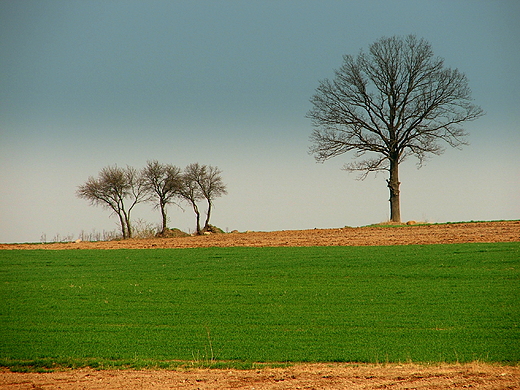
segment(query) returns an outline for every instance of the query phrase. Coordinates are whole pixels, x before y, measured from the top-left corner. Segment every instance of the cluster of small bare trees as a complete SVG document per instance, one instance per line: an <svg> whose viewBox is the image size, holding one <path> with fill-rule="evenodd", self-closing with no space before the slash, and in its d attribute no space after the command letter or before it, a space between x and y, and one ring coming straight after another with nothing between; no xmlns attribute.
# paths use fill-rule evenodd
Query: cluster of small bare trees
<svg viewBox="0 0 520 390"><path fill-rule="evenodd" d="M167 228L167 205L185 202L191 206L196 216L196 233L200 234L211 229L210 218L215 198L228 194L221 176L222 171L216 167L196 163L188 165L184 170L170 164L162 164L154 160L149 162L141 171L129 166L125 168L114 166L104 167L99 173L97 178L89 177L86 183L78 187L77 196L87 200L93 205L98 205L109 209L118 217L122 235L124 239L132 237L131 212L138 203L147 202L154 202L154 207L160 210L162 221L160 234L164 234ZM207 202L207 209L204 225L201 229L201 221L200 202Z"/></svg>

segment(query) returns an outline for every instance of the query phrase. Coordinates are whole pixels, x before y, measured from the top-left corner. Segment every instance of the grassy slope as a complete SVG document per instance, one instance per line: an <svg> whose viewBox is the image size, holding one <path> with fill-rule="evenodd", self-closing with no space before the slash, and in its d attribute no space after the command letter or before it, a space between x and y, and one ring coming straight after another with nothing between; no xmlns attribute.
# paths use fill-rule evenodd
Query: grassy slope
<svg viewBox="0 0 520 390"><path fill-rule="evenodd" d="M6 365L11 360L63 359L168 360L315 361L467 361L476 360L514 362L520 361L520 243L382 247L252 248L227 248L95 251L0 251L0 357Z"/></svg>

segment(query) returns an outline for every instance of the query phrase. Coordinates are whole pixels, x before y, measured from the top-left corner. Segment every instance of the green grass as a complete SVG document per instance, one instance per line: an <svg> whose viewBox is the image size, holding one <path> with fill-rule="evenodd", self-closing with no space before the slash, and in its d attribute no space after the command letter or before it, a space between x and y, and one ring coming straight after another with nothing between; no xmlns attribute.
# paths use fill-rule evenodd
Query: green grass
<svg viewBox="0 0 520 390"><path fill-rule="evenodd" d="M210 366L233 364L250 366L250 362L342 361L363 362L464 362L476 360L517 364L520 359L520 243L376 247L244 248L159 249L149 250L86 250L47 251L41 250L0 251L0 365L24 370L28 367L47 369L55 366L132 367L172 367L186 363Z"/></svg>

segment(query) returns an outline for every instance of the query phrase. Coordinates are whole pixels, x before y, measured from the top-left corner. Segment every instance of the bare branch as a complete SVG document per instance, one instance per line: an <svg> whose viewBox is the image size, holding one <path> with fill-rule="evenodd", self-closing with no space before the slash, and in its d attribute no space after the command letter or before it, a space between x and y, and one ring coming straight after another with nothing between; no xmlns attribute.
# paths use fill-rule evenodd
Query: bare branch
<svg viewBox="0 0 520 390"><path fill-rule="evenodd" d="M375 172L379 172L388 170L388 158L384 157L375 158L371 158L356 162L357 161L344 165L343 169L349 172L360 172L359 177L358 175L357 180L365 180L369 173ZM355 156L358 157L359 155Z"/></svg>

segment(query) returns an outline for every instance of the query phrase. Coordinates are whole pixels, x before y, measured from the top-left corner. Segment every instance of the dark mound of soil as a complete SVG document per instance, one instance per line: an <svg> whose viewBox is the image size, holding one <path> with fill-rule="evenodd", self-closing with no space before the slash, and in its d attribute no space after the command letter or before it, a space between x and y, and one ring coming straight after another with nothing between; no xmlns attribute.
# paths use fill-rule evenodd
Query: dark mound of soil
<svg viewBox="0 0 520 390"><path fill-rule="evenodd" d="M177 228L173 228L173 229L168 228L163 232L161 232L157 233L156 237L163 238L172 238L185 237L189 236L189 234L185 232L184 232Z"/></svg>

